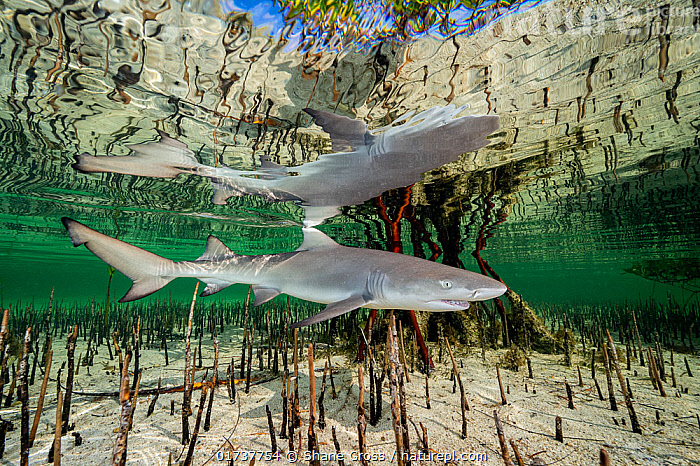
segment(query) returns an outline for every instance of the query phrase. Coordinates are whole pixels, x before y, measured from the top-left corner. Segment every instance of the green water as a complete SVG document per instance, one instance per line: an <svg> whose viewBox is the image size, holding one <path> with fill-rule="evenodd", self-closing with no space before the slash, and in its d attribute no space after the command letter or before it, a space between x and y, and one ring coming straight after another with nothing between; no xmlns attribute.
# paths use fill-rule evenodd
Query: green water
<svg viewBox="0 0 700 466"><path fill-rule="evenodd" d="M481 254L511 288L535 303L619 303L652 298L664 302L670 294L686 303L700 286L697 279L655 281L627 271L644 261L687 260L700 258L700 194L698 173L700 117L700 36L693 13L664 16L653 2L631 2L625 8L592 16L584 3L576 11L552 1L504 18L474 34L442 39L423 37L407 43L382 43L368 51L291 51L248 20L232 19L193 4L174 8L134 2L92 8L92 1L54 7L9 1L0 20L0 288L4 308L12 303L45 302L53 286L58 300L81 301L106 297L109 268L83 248L73 248L59 219L66 215L105 233L175 260L194 259L201 255L207 236L213 233L239 254L255 254L292 251L301 241L302 208L292 202L273 203L258 197L233 197L223 206L211 204L212 188L204 178L183 174L173 180L117 174L82 174L70 167L76 154L129 155L127 145L153 141L161 129L188 146L202 164L251 170L263 155L284 166L298 166L333 152L330 139L301 109L309 106L368 122L370 129L387 125L409 111L421 111L437 106L470 104L464 114L500 116L501 128L489 137L490 144L428 174L412 188L398 230L403 253L429 257L439 247L438 261L479 271L471 254L480 235L488 238ZM341 213L319 227L341 244L374 249L392 249L376 198L341 208ZM178 279L152 297L189 298L195 280ZM381 196L390 219L395 219L407 191L398 188ZM117 273L111 286L116 300L128 289L129 280ZM246 288L238 285L217 295L222 299L241 299Z"/></svg>

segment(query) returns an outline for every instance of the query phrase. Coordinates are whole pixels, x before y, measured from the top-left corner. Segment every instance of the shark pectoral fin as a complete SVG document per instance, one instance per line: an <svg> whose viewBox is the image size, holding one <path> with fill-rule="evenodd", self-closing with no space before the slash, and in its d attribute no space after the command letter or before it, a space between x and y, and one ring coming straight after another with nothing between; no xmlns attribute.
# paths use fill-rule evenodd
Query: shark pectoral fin
<svg viewBox="0 0 700 466"><path fill-rule="evenodd" d="M216 293L233 284L232 282L225 281L221 280L211 279L202 279L207 285L206 289L199 295L203 297L208 296Z"/></svg>
<svg viewBox="0 0 700 466"><path fill-rule="evenodd" d="M265 303L271 300L277 296L282 292L275 288L260 286L253 286L252 289L254 293L254 302L253 306L256 307Z"/></svg>
<svg viewBox="0 0 700 466"><path fill-rule="evenodd" d="M328 304L324 310L313 316L295 323L290 326L290 328L297 328L328 320L364 306L370 302L370 299L363 295L354 295L344 300Z"/></svg>
<svg viewBox="0 0 700 466"><path fill-rule="evenodd" d="M216 205L226 205L227 198L244 196L247 193L242 189L236 186L232 181L228 181L222 178L210 178L210 183L213 189L212 203Z"/></svg>

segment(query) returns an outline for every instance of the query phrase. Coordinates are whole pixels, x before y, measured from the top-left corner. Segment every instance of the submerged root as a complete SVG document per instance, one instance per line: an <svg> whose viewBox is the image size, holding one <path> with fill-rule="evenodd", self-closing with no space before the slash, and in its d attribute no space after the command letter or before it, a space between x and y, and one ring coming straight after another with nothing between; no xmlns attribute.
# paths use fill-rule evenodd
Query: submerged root
<svg viewBox="0 0 700 466"><path fill-rule="evenodd" d="M534 310L525 302L521 296L508 289L505 294L510 302L509 324L513 330L511 333L511 339L514 344L521 348L525 348L547 354L554 353L556 349L555 338L545 325L543 320L535 314Z"/></svg>
<svg viewBox="0 0 700 466"><path fill-rule="evenodd" d="M420 312L419 323L424 323L426 334L429 341L436 341L440 338L439 331L441 329L446 337L451 341L455 341L468 346L477 346L479 343L479 338L476 311L477 307L473 304L468 310L451 312Z"/></svg>

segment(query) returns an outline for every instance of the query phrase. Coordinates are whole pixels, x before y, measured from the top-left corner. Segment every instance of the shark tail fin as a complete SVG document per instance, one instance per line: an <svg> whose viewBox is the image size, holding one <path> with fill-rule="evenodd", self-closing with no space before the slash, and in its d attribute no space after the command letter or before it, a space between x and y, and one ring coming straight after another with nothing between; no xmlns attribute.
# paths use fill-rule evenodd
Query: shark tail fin
<svg viewBox="0 0 700 466"><path fill-rule="evenodd" d="M75 162L70 166L74 169L83 173L99 173L103 171L96 162L98 158L86 152L79 154L74 156Z"/></svg>
<svg viewBox="0 0 700 466"><path fill-rule="evenodd" d="M162 257L137 247L98 232L74 220L64 217L61 221L69 233L72 243L76 247L84 244L96 256L125 275L133 281L132 286L120 302L132 301L149 295L163 287L176 277L165 275L168 270L172 270L173 261Z"/></svg>
<svg viewBox="0 0 700 466"><path fill-rule="evenodd" d="M165 133L159 130L159 141L136 144L130 144L125 146L133 152L129 155L121 156L95 156L88 153L82 153L74 156L75 162L71 165L75 170L85 173L116 173L147 177L154 177L172 179L183 173L195 173L204 167L197 160L194 153L183 143L171 137Z"/></svg>

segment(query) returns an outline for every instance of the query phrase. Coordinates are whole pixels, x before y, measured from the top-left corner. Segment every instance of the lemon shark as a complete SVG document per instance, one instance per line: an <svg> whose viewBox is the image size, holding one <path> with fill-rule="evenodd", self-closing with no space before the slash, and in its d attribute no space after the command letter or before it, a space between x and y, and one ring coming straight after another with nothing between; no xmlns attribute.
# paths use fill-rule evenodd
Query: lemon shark
<svg viewBox="0 0 700 466"><path fill-rule="evenodd" d="M303 228L303 241L299 248L292 252L262 255L239 255L214 236L208 236L205 252L196 260L175 262L96 231L77 221L64 217L62 221L74 246L85 245L93 254L131 279L134 284L119 302L128 302L148 296L178 277L195 277L207 285L201 296L212 295L235 283L251 284L253 289L256 307L282 293L305 300L328 305L320 313L292 325L292 328L318 323L362 307L380 309L403 309L433 311L451 311L468 309L470 302L490 299L502 295L507 289L504 284L483 275L410 256L390 252L342 246L316 228Z"/></svg>
<svg viewBox="0 0 700 466"><path fill-rule="evenodd" d="M309 226L317 225L327 218L338 214L341 206L358 205L391 189L407 186L420 181L423 173L457 160L461 154L479 149L488 143L487 136L499 128L499 117L494 115L473 115L459 116L467 107L449 105L430 108L415 115L408 114L398 119L388 126L370 131L366 122L319 110L303 109L330 136L334 153L320 156L318 160L294 167L285 167L262 157L255 171L247 171L225 166L214 167L200 163L187 145L159 130L159 141L125 146L133 152L126 156L97 156L86 153L76 155L73 168L84 173L118 173L146 177L175 178L183 173L207 178L213 188L212 203L224 205L229 197L250 195L262 197L269 201L293 201L301 205L305 212L304 225Z"/></svg>

